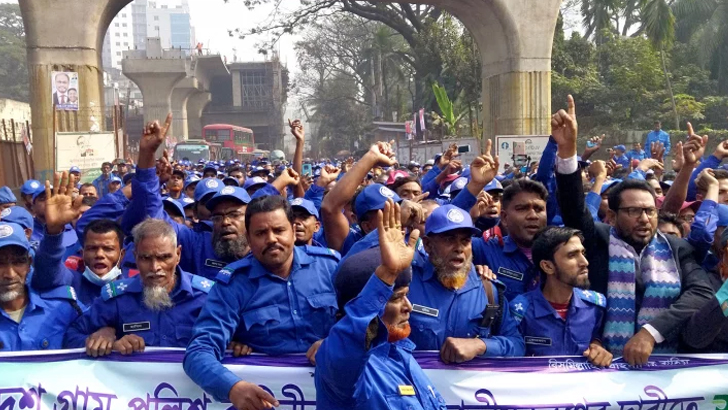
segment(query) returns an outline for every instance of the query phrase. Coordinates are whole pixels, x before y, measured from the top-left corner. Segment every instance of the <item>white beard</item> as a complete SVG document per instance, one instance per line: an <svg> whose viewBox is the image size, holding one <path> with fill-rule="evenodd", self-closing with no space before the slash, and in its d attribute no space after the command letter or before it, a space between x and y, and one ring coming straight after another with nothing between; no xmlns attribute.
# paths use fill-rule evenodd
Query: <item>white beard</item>
<svg viewBox="0 0 728 410"><path fill-rule="evenodd" d="M9 302L13 301L17 299L22 295L20 291L8 291L10 292L0 293L0 302L6 303Z"/></svg>
<svg viewBox="0 0 728 410"><path fill-rule="evenodd" d="M173 307L174 305L166 288L159 286L153 287L144 287L143 294L143 304L149 309L153 311L161 311Z"/></svg>

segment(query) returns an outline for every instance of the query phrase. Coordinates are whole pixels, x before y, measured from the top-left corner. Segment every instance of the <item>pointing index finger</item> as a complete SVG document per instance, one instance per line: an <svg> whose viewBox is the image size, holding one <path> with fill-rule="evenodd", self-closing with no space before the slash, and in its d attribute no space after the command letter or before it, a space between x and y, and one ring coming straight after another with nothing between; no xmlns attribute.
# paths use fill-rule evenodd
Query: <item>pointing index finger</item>
<svg viewBox="0 0 728 410"><path fill-rule="evenodd" d="M171 125L172 119L172 114L173 113L169 112L165 120L164 129L164 135L166 138L167 134L167 133Z"/></svg>
<svg viewBox="0 0 728 410"><path fill-rule="evenodd" d="M567 98L568 112L568 113L571 117L575 119L576 115L575 104L573 96L570 93Z"/></svg>
<svg viewBox="0 0 728 410"><path fill-rule="evenodd" d="M687 122L687 127L688 137L689 137L695 134L693 128L692 124L689 122Z"/></svg>

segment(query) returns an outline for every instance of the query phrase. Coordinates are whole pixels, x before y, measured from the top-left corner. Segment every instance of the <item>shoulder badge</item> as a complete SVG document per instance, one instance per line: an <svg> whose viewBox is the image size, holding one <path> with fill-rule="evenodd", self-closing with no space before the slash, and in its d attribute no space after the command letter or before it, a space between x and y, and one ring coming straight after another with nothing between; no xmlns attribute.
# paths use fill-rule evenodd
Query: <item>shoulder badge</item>
<svg viewBox="0 0 728 410"><path fill-rule="evenodd" d="M510 311L512 316L518 324L520 323L525 315L529 305L529 299L523 296L524 295L519 295L510 302Z"/></svg>
<svg viewBox="0 0 728 410"><path fill-rule="evenodd" d="M77 301L77 296L74 288L70 286L61 286L46 292L41 293L40 296L44 299L64 299Z"/></svg>
<svg viewBox="0 0 728 410"><path fill-rule="evenodd" d="M579 289L575 289L576 293L582 300L601 307L606 307L606 297L602 294L598 292L587 290L586 291Z"/></svg>
<svg viewBox="0 0 728 410"><path fill-rule="evenodd" d="M102 288L101 293L101 297L105 300L109 300L130 291L129 288L135 279L125 279L127 280L113 281L107 284Z"/></svg>
<svg viewBox="0 0 728 410"><path fill-rule="evenodd" d="M330 257L338 262L342 259L340 253L332 249L323 247L305 245L305 249L306 253L310 255L325 256Z"/></svg>
<svg viewBox="0 0 728 410"><path fill-rule="evenodd" d="M216 281L208 279L204 277L192 274L191 277L191 284L193 288L204 292L208 294L215 282Z"/></svg>

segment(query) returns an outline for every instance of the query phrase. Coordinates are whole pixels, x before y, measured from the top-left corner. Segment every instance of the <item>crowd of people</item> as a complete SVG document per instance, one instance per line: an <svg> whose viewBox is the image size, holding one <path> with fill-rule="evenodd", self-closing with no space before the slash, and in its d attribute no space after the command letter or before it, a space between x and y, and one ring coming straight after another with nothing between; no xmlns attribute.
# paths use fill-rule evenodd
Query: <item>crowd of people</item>
<svg viewBox="0 0 728 410"><path fill-rule="evenodd" d="M291 163L171 162L167 156L155 157L172 119L146 124L133 173L122 160L103 164L102 175L91 184L79 184L80 170L75 167L49 181L26 181L18 201L8 186L0 189L0 351L83 348L91 357L142 352L148 346L187 348L183 365L188 377L218 400L229 401L238 409L265 409L279 403L253 380L243 380L220 363L225 355L305 353L314 367L318 409L445 408L444 401L412 356L412 350L437 350L445 364L460 364L480 357L577 355L600 367L609 366L614 357L623 357L631 366L643 366L653 353L728 352L728 251L728 172L720 166L728 154L728 141L720 143L712 155L705 155L707 139L693 133L671 149L657 123L645 147L613 147L606 161L589 159L602 148L603 137L590 138L580 157L577 152L578 124L572 97L567 108L551 116L552 134L539 162L527 168L507 167L503 173L488 140L484 153L468 164L460 162L456 145L424 164L398 162L389 142L377 142L361 159L313 163L311 175L302 173L305 132L298 120L289 124L297 146ZM663 156L671 151L673 171L664 172Z"/></svg>

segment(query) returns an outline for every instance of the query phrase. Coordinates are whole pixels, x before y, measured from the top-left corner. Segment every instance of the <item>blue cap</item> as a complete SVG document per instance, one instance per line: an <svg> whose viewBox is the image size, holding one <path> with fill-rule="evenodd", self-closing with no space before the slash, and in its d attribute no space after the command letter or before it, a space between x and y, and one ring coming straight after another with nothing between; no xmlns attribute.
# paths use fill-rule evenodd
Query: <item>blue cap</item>
<svg viewBox="0 0 728 410"><path fill-rule="evenodd" d="M235 164L235 162L233 160L229 160L225 162L225 166L228 167L226 166L231 166Z"/></svg>
<svg viewBox="0 0 728 410"><path fill-rule="evenodd" d="M198 164L204 164L207 162L203 159L200 159L198 162Z"/></svg>
<svg viewBox="0 0 728 410"><path fill-rule="evenodd" d="M183 205L177 200L170 197L166 197L163 202L163 205L166 209L171 206L172 207L184 218L186 219Z"/></svg>
<svg viewBox="0 0 728 410"><path fill-rule="evenodd" d="M115 175L111 176L111 177L109 181L109 184L114 183L122 183L122 179Z"/></svg>
<svg viewBox="0 0 728 410"><path fill-rule="evenodd" d="M196 202L200 202L205 197L211 194L216 194L224 188L224 184L216 178L205 178L200 181L195 188L194 194L194 198Z"/></svg>
<svg viewBox="0 0 728 410"><path fill-rule="evenodd" d="M498 191L504 191L504 189L500 181L496 179L494 179L483 189L485 192Z"/></svg>
<svg viewBox="0 0 728 410"><path fill-rule="evenodd" d="M41 186L33 192L32 197L32 202L35 202L38 197L42 195L45 195L45 187L43 186ZM51 189L53 189L53 186L50 186Z"/></svg>
<svg viewBox="0 0 728 410"><path fill-rule="evenodd" d="M16 203L17 199L10 188L6 186L2 186L4 187L0 187L0 204L12 203Z"/></svg>
<svg viewBox="0 0 728 410"><path fill-rule="evenodd" d="M453 182L449 187L451 196L453 196L455 192L458 192L465 188L468 182L468 178L464 177L460 177L453 181Z"/></svg>
<svg viewBox="0 0 728 410"><path fill-rule="evenodd" d="M385 186L380 184L371 184L365 188L357 195L355 203L355 212L358 218L362 218L367 212L374 210L380 210L384 209L385 204L390 197L396 203L401 202L401 198L393 191Z"/></svg>
<svg viewBox="0 0 728 410"><path fill-rule="evenodd" d="M672 180L668 180L666 181L660 181L660 184L664 191L669 190L673 184L674 181Z"/></svg>
<svg viewBox="0 0 728 410"><path fill-rule="evenodd" d="M185 209L195 204L195 201L191 198L185 196L179 199L178 202L180 202Z"/></svg>
<svg viewBox="0 0 728 410"><path fill-rule="evenodd" d="M717 226L720 227L724 227L728 226L728 205L722 204L718 204L716 209L717 211L718 217Z"/></svg>
<svg viewBox="0 0 728 410"><path fill-rule="evenodd" d="M135 177L135 173L128 173L124 175L122 179L123 184L126 185Z"/></svg>
<svg viewBox="0 0 728 410"><path fill-rule="evenodd" d="M228 176L222 179L222 180L225 185L229 185L226 183L230 182L233 183L233 186L239 186L239 181L235 178Z"/></svg>
<svg viewBox="0 0 728 410"><path fill-rule="evenodd" d="M447 204L439 207L433 211L426 221L425 228L425 235L437 234L458 229L470 229L474 235L481 235L480 230L474 227L472 219L468 213L456 206Z"/></svg>
<svg viewBox="0 0 728 410"><path fill-rule="evenodd" d="M312 201L302 198L295 198L290 204L292 208L297 208L305 210L308 214L313 216L319 219L319 213Z"/></svg>
<svg viewBox="0 0 728 410"><path fill-rule="evenodd" d="M209 163L206 163L203 169L203 173L208 170L214 170L216 173L217 171L217 166L216 164L212 162L207 162Z"/></svg>
<svg viewBox="0 0 728 410"><path fill-rule="evenodd" d="M621 150L626 152L626 148L625 145L618 145L613 148L616 150Z"/></svg>
<svg viewBox="0 0 728 410"><path fill-rule="evenodd" d="M25 249L26 251L30 249L30 243L26 237L24 229L20 225L13 223L0 223L0 248L8 246L19 246Z"/></svg>
<svg viewBox="0 0 728 410"><path fill-rule="evenodd" d="M262 172L266 174L266 176L269 172L267 169L261 166L255 166L251 171L251 175Z"/></svg>
<svg viewBox="0 0 728 410"><path fill-rule="evenodd" d="M187 175L185 171L181 169L174 169L172 172L173 175L176 174L180 175L183 179L187 177Z"/></svg>
<svg viewBox="0 0 728 410"><path fill-rule="evenodd" d="M261 177L253 177L245 180L243 187L246 190L254 186L260 185L263 184L267 184L267 181Z"/></svg>
<svg viewBox="0 0 728 410"><path fill-rule="evenodd" d="M251 198L248 194L243 188L231 186L226 186L217 193L206 203L206 207L211 211L220 203L227 200L233 200L238 201L244 204L250 204Z"/></svg>
<svg viewBox="0 0 728 410"><path fill-rule="evenodd" d="M77 166L72 166L69 171L69 173L73 173L75 172L80 174L81 172L80 168Z"/></svg>
<svg viewBox="0 0 728 410"><path fill-rule="evenodd" d="M184 189L186 189L189 185L200 181L201 179L200 177L194 174L192 174L185 179L184 184Z"/></svg>
<svg viewBox="0 0 728 410"><path fill-rule="evenodd" d="M600 195L605 193L608 189L612 187L612 186L622 182L622 180L620 179L611 179L613 180L606 181L602 186L601 190Z"/></svg>
<svg viewBox="0 0 728 410"><path fill-rule="evenodd" d="M260 197L269 196L273 196L280 195L280 193L277 188L275 188L272 184L266 183L262 187L255 192L251 197L251 199L255 199Z"/></svg>
<svg viewBox="0 0 728 410"><path fill-rule="evenodd" d="M37 180L32 179L25 181L21 188L21 193L25 195L32 195L38 188L42 186L42 184Z"/></svg>
<svg viewBox="0 0 728 410"><path fill-rule="evenodd" d="M32 229L34 225L33 217L25 208L17 206L12 206L14 207L7 208L0 213L0 220L4 222L15 223L26 229Z"/></svg>

